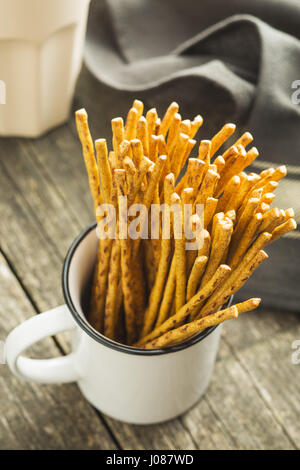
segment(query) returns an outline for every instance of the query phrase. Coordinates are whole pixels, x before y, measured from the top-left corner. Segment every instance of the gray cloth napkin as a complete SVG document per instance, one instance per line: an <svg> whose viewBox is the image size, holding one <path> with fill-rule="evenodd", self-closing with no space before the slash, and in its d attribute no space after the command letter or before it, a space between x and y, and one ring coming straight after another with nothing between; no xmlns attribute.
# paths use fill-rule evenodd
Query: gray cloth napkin
<svg viewBox="0 0 300 470"><path fill-rule="evenodd" d="M236 122L241 132L246 128L255 135L255 144L261 152L258 162L253 165L253 171L259 171L267 166L287 163L289 175L280 186L276 202L285 208L293 206L296 212L296 220L300 221L300 106L297 102L297 90L292 88L293 81L300 80L300 0L190 0L107 0L103 3L94 0L91 5L85 55L87 65L94 75L110 86L121 90L136 91L138 97L145 99L162 110L174 99L179 102L182 115L190 117L199 113L204 116L204 123L197 138L209 138L226 122ZM270 259L264 263L240 292L238 296L252 295L264 297L264 305L300 310L300 291L298 287L300 278L300 232L296 231L268 248Z"/></svg>

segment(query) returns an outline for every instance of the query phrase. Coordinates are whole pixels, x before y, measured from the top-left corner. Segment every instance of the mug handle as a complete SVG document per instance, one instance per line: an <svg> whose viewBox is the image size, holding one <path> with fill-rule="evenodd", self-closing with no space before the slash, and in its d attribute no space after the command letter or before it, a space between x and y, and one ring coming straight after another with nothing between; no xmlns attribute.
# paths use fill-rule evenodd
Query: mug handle
<svg viewBox="0 0 300 470"><path fill-rule="evenodd" d="M63 331L75 329L76 324L69 311L66 305L62 305L46 312L37 315L25 321L14 329L7 337L5 345L5 350L6 360L12 372L18 377L23 379L40 383L64 383L76 381L81 377L76 369L75 364L75 353L73 352L68 355L51 359L42 360L30 359L21 355L24 351L35 343L49 336L52 336Z"/></svg>

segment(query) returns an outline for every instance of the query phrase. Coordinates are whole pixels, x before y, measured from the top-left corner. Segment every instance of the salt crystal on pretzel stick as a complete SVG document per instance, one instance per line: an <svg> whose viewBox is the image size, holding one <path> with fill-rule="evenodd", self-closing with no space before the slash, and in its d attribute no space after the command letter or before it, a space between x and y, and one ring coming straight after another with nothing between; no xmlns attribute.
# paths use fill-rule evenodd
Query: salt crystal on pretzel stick
<svg viewBox="0 0 300 470"><path fill-rule="evenodd" d="M274 229L272 233L272 237L270 241L270 243L274 242L276 240L287 233L296 229L297 228L297 224L295 220L291 218L285 222Z"/></svg>
<svg viewBox="0 0 300 470"><path fill-rule="evenodd" d="M161 241L161 254L157 272L154 285L150 295L149 302L144 318L142 333L142 337L148 334L151 330L156 320L168 272L171 255L171 238L165 236L166 224L163 228L163 237ZM164 185L165 201L169 206L171 200L170 188L174 188L174 175L170 174L165 179ZM166 221L167 206L164 206L165 219Z"/></svg>
<svg viewBox="0 0 300 470"><path fill-rule="evenodd" d="M103 203L103 199L100 190L100 186L98 169L94 151L93 141L90 132L88 124L88 116L84 108L75 112L76 118L76 124L79 136L82 146L83 155L88 176L89 184L94 203L95 213L99 205Z"/></svg>
<svg viewBox="0 0 300 470"><path fill-rule="evenodd" d="M213 292L218 288L229 275L231 271L229 267L225 265L221 265L216 272L211 280L201 289L178 311L159 326L154 329L146 336L139 340L136 344L136 346L141 346L165 333L171 329L175 328L180 325L185 319L197 309L199 304L206 299L210 297Z"/></svg>
<svg viewBox="0 0 300 470"><path fill-rule="evenodd" d="M212 326L217 325L227 320L233 319L238 317L238 311L235 305L226 309L192 322L186 324L176 329L171 330L159 337L149 342L144 345L144 349L156 349L163 348L177 344L181 343L200 332Z"/></svg>
<svg viewBox="0 0 300 470"><path fill-rule="evenodd" d="M178 112L179 108L179 106L176 102L172 102L168 108L162 120L159 130L159 134L163 135L165 137L169 129L174 115Z"/></svg>
<svg viewBox="0 0 300 470"><path fill-rule="evenodd" d="M148 130L146 118L143 116L141 116L138 122L137 127L137 138L141 141L143 149L143 154L148 157L149 153Z"/></svg>
<svg viewBox="0 0 300 470"><path fill-rule="evenodd" d="M106 143L106 139L99 139L95 141L95 146L97 154L98 168L99 169L100 181L104 202L109 203L111 195L112 185L112 178L111 171L108 159L108 155Z"/></svg>
<svg viewBox="0 0 300 470"><path fill-rule="evenodd" d="M206 266L208 260L208 256L198 256L195 260L190 274L189 277L187 285L187 290L186 301L188 302L196 293Z"/></svg>
<svg viewBox="0 0 300 470"><path fill-rule="evenodd" d="M231 123L226 123L221 129L218 133L214 135L214 136L211 140L211 156L213 156L230 136L233 134L236 128L236 125Z"/></svg>

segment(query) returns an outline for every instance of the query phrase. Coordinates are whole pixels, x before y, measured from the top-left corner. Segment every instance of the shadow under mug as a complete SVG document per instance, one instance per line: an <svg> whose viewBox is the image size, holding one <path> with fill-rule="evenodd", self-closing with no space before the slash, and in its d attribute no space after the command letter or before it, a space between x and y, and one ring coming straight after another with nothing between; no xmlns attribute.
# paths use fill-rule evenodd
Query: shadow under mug
<svg viewBox="0 0 300 470"><path fill-rule="evenodd" d="M131 347L112 341L95 330L88 322L85 316L85 294L91 279L97 251L96 224L92 224L74 241L67 254L63 269L62 283L66 304L29 319L14 329L9 335L6 342L6 357L8 365L14 374L23 379L41 383L57 383L76 382L86 399L100 411L113 418L134 424L151 424L166 421L183 413L195 404L203 394L209 383L216 357L221 330L221 325L208 328L197 335L181 344L164 349L146 350ZM68 330L73 330L72 352L64 357L42 360L31 359L22 355L27 348L44 338Z"/></svg>

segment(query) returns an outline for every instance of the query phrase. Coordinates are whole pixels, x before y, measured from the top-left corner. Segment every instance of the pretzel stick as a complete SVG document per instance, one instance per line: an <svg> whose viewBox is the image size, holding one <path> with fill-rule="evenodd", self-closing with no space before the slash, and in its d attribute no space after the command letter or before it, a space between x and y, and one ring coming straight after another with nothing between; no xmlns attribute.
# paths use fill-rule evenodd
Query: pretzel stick
<svg viewBox="0 0 300 470"><path fill-rule="evenodd" d="M117 321L118 321L117 298L119 294L118 290L120 278L120 244L119 240L113 240L109 270L108 275L108 282L106 300L105 306L104 323L104 333L107 338L115 339Z"/></svg>
<svg viewBox="0 0 300 470"><path fill-rule="evenodd" d="M99 172L100 176L100 180L102 191L104 202L109 203L112 189L112 178L111 171L108 159L108 155L106 143L106 139L99 139L95 141L95 146L97 154L97 159Z"/></svg>
<svg viewBox="0 0 300 470"><path fill-rule="evenodd" d="M139 118L139 114L136 108L132 107L129 111L127 117L125 128L125 138L129 141L136 138L136 131L137 125Z"/></svg>
<svg viewBox="0 0 300 470"><path fill-rule="evenodd" d="M231 179L225 189L223 194L219 200L218 203L216 211L219 212L226 211L226 210L231 208L232 206L229 201L233 201L236 199L240 186L240 177L236 175L231 178Z"/></svg>
<svg viewBox="0 0 300 470"><path fill-rule="evenodd" d="M266 233L261 234L249 249L240 263L220 288L216 290L214 294L206 303L198 315L199 318L207 315L213 313L229 299L235 292L241 288L254 271L268 256L261 248L267 244L271 238L271 234L264 232Z"/></svg>
<svg viewBox="0 0 300 470"><path fill-rule="evenodd" d="M171 255L171 242L170 238L164 238L164 232L163 237L161 243L161 254L158 269L155 280L154 286L151 292L148 307L145 313L144 322L142 332L142 337L146 335L150 332L152 327L156 320L157 314L162 296L169 268L169 264ZM164 187L165 199L168 205L170 203L171 195L170 190L174 185L174 175L171 174L166 177ZM165 218L167 210L165 206L164 210Z"/></svg>
<svg viewBox="0 0 300 470"><path fill-rule="evenodd" d="M230 136L235 132L236 127L235 125L231 123L226 123L221 129L211 140L211 156L213 156Z"/></svg>
<svg viewBox="0 0 300 470"><path fill-rule="evenodd" d="M95 214L96 213L97 207L103 203L103 199L100 190L100 186L98 170L94 152L93 141L90 132L88 124L88 116L84 108L80 110L76 111L76 124L78 133L82 146L83 155L88 176L89 184L94 203Z"/></svg>
<svg viewBox="0 0 300 470"><path fill-rule="evenodd" d="M272 233L272 237L270 241L270 243L274 242L276 240L287 233L297 228L297 224L295 220L291 218L285 222L274 229Z"/></svg>
<svg viewBox="0 0 300 470"><path fill-rule="evenodd" d="M138 122L137 127L137 138L141 141L143 149L143 155L148 156L149 156L149 145L148 138L149 140L148 134L147 121L145 117L141 116Z"/></svg>
<svg viewBox="0 0 300 470"><path fill-rule="evenodd" d="M242 258L244 254L247 250L258 232L263 217L261 213L257 213L252 217L244 234L235 250L231 248L228 258L228 263L233 270L237 265L238 265Z"/></svg>
<svg viewBox="0 0 300 470"><path fill-rule="evenodd" d="M185 291L186 287L186 260L185 241L184 237L182 233L182 220L181 223L181 232L177 234L174 226L175 251L174 254L176 261L176 278L175 301L175 307L177 312L184 304L186 295ZM175 193L173 193L171 201L172 205L176 204L181 205L181 209L183 213L183 205L179 196Z"/></svg>
<svg viewBox="0 0 300 470"><path fill-rule="evenodd" d="M142 116L144 108L144 105L142 101L137 99L135 99L133 103L133 107L137 110L138 114L138 119Z"/></svg>
<svg viewBox="0 0 300 470"><path fill-rule="evenodd" d="M181 163L182 159L185 154L188 145L189 137L185 134L180 133L174 151L170 154L171 168L171 169L175 176L175 178L177 178L180 172L181 168Z"/></svg>
<svg viewBox="0 0 300 470"><path fill-rule="evenodd" d="M118 154L119 147L122 141L124 140L125 136L124 125L123 120L121 117L117 117L119 118L112 119L111 123L113 136L113 149L116 155Z"/></svg>
<svg viewBox="0 0 300 470"><path fill-rule="evenodd" d="M233 306L226 309L205 317L186 324L176 329L171 330L159 337L153 340L146 343L143 347L145 349L153 349L164 348L176 344L181 343L189 338L206 329L215 325L217 325L227 320L233 319L238 317L238 310L236 306Z"/></svg>
<svg viewBox="0 0 300 470"><path fill-rule="evenodd" d="M149 138L149 159L154 162L156 162L158 157L158 145L159 137L155 135L151 135Z"/></svg>
<svg viewBox="0 0 300 470"><path fill-rule="evenodd" d="M173 304L174 296L176 285L176 259L174 255L173 257L167 280L165 289L159 311L157 320L155 326L156 328L160 326L167 319L170 314L172 305Z"/></svg>
<svg viewBox="0 0 300 470"><path fill-rule="evenodd" d="M174 115L169 129L167 141L167 145L168 153L172 152L173 149L176 144L177 138L180 132L181 117L179 113L175 113Z"/></svg>
<svg viewBox="0 0 300 470"><path fill-rule="evenodd" d="M156 120L158 119L157 111L156 108L152 108L146 113L146 117L148 132L149 144L150 146L150 140L152 136L154 133Z"/></svg>
<svg viewBox="0 0 300 470"><path fill-rule="evenodd" d="M234 146L242 145L245 149L247 146L247 145L253 141L253 137L250 132L245 132L234 144Z"/></svg>
<svg viewBox="0 0 300 470"><path fill-rule="evenodd" d="M221 265L216 272L213 277L203 288L199 290L195 296L194 296L173 315L160 325L153 330L146 336L137 342L135 346L141 346L150 341L165 333L171 329L175 328L181 324L188 316L198 309L198 305L203 301L209 297L223 282L230 274L231 270L227 265Z"/></svg>
<svg viewBox="0 0 300 470"><path fill-rule="evenodd" d="M176 113L178 112L179 106L176 102L172 102L168 108L164 116L159 129L159 134L163 135L165 137L170 127L173 118Z"/></svg>
<svg viewBox="0 0 300 470"><path fill-rule="evenodd" d="M187 292L186 301L188 301L196 294L197 288L201 280L204 271L208 260L208 256L199 256L201 257L197 257L192 268L188 281L187 288Z"/></svg>
<svg viewBox="0 0 300 470"><path fill-rule="evenodd" d="M203 123L203 119L201 115L197 115L191 123L191 127L190 138L193 139L196 134Z"/></svg>

